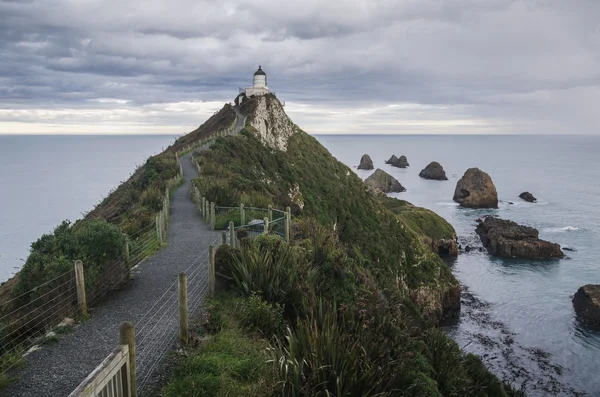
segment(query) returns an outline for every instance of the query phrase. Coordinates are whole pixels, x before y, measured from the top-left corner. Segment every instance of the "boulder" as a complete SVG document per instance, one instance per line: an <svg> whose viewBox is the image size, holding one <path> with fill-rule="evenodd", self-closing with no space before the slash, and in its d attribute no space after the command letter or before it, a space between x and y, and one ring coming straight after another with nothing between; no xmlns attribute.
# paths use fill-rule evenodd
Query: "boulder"
<svg viewBox="0 0 600 397"><path fill-rule="evenodd" d="M368 186L371 191L377 194L383 193L398 192L402 192L406 190L397 180L387 173L381 169L377 169L376 171L365 180L365 184Z"/></svg>
<svg viewBox="0 0 600 397"><path fill-rule="evenodd" d="M585 324L593 326L600 327L600 285L595 285L589 284L580 287L574 296L572 301L578 318Z"/></svg>
<svg viewBox="0 0 600 397"><path fill-rule="evenodd" d="M434 161L430 163L421 171L419 175L421 178L433 180L448 180L445 172L443 168L439 163Z"/></svg>
<svg viewBox="0 0 600 397"><path fill-rule="evenodd" d="M392 155L392 157L384 163L400 168L405 168L409 166L406 156L402 155L399 158L394 155Z"/></svg>
<svg viewBox="0 0 600 397"><path fill-rule="evenodd" d="M528 192L524 192L520 194L519 197L524 200L533 203L534 203L538 200L530 193Z"/></svg>
<svg viewBox="0 0 600 397"><path fill-rule="evenodd" d="M372 160L368 154L364 154L361 158L360 163L357 169L370 170L374 169L373 161Z"/></svg>
<svg viewBox="0 0 600 397"><path fill-rule="evenodd" d="M505 220L490 216L477 220L478 224L476 231L488 252L495 256L510 258L539 259L564 258L564 254L561 249L560 245L539 239L539 232L534 228L517 224L518 223L509 220Z"/></svg>
<svg viewBox="0 0 600 397"><path fill-rule="evenodd" d="M469 208L498 208L498 201L497 192L490 176L477 168L470 168L465 173L461 179L457 183L453 199L454 201L459 203L461 206Z"/></svg>

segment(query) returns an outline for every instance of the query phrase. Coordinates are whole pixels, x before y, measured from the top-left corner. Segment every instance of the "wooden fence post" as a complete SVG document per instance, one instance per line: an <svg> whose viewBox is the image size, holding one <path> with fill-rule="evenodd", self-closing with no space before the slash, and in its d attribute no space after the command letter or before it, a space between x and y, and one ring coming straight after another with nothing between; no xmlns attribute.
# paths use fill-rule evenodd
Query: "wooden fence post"
<svg viewBox="0 0 600 397"><path fill-rule="evenodd" d="M125 257L125 261L127 268L127 280L131 280L131 273L130 254L129 241L128 236L124 233L123 232L123 237L125 241L124 250Z"/></svg>
<svg viewBox="0 0 600 397"><path fill-rule="evenodd" d="M78 301L81 311L84 316L87 316L88 312L87 311L87 304L85 286L84 274L83 265L81 260L75 260L75 274L77 294Z"/></svg>
<svg viewBox="0 0 600 397"><path fill-rule="evenodd" d="M160 228L161 230L159 215L156 215L155 224L156 222L156 228L157 238L159 245L162 245L162 234Z"/></svg>
<svg viewBox="0 0 600 397"><path fill-rule="evenodd" d="M245 224L245 212L244 205L242 202L240 205L240 226L246 225Z"/></svg>
<svg viewBox="0 0 600 397"><path fill-rule="evenodd" d="M120 325L119 330L119 345L128 345L129 349L129 378L130 382L129 385L130 397L137 397L136 365L136 358L135 335L134 325L130 322L125 322Z"/></svg>
<svg viewBox="0 0 600 397"><path fill-rule="evenodd" d="M287 207L285 214L285 240L289 242L290 241L290 237L291 217L291 211L290 207Z"/></svg>
<svg viewBox="0 0 600 397"><path fill-rule="evenodd" d="M203 195L202 199L201 214L204 220L206 218L205 215L205 208L206 200L204 196Z"/></svg>
<svg viewBox="0 0 600 397"><path fill-rule="evenodd" d="M230 244L231 248L235 248L236 244L235 245L236 239L235 233L234 222L232 221L229 222L230 238Z"/></svg>
<svg viewBox="0 0 600 397"><path fill-rule="evenodd" d="M269 227L269 221L268 217L265 217L264 220L264 232L265 234L268 233Z"/></svg>
<svg viewBox="0 0 600 397"><path fill-rule="evenodd" d="M227 243L227 236L226 231L223 231L221 235L221 245L226 245Z"/></svg>
<svg viewBox="0 0 600 397"><path fill-rule="evenodd" d="M187 344L189 340L188 317L187 277L185 273L179 273L178 277L179 287L179 337L181 341Z"/></svg>
<svg viewBox="0 0 600 397"><path fill-rule="evenodd" d="M270 203L268 206L268 216L269 222L272 222L273 218L272 215L272 206Z"/></svg>
<svg viewBox="0 0 600 397"><path fill-rule="evenodd" d="M211 230L215 230L215 223L216 219L215 212L215 203L213 202L211 202L210 207L210 228Z"/></svg>
<svg viewBox="0 0 600 397"><path fill-rule="evenodd" d="M215 285L216 281L215 272L215 255L214 246L210 244L209 249L209 289L210 297L214 299L215 293Z"/></svg>

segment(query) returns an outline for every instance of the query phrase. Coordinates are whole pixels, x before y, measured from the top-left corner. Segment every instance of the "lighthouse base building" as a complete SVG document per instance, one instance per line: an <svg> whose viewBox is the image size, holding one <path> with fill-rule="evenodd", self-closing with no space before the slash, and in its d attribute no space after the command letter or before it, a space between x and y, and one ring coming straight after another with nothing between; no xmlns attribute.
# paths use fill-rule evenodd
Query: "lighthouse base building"
<svg viewBox="0 0 600 397"><path fill-rule="evenodd" d="M258 69L254 74L253 79L253 85L244 89L240 89L240 93L235 101L236 104L240 104L244 98L254 96L266 95L269 91L267 84L267 80L266 73L262 69L260 65Z"/></svg>

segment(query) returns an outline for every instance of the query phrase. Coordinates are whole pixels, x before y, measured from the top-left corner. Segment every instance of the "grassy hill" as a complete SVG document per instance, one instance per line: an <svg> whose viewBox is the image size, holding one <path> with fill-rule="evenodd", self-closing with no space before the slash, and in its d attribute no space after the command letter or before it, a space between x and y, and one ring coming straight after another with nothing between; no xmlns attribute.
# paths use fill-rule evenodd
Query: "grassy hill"
<svg viewBox="0 0 600 397"><path fill-rule="evenodd" d="M294 217L291 241L286 242L273 235L264 235L252 241L244 240L240 250L223 246L216 252L220 287L218 297L207 307L207 317L198 330L202 337L202 347L184 360L164 392L166 396L492 396L522 396L487 371L478 357L464 354L436 325L440 318L460 305L460 286L448 268L423 241L423 236L446 237L454 230L437 215L401 202L381 200L370 193L362 181L346 166L338 161L316 140L291 122L274 95L245 100L241 110L248 116L246 127L240 135L218 139L210 150L195 154L202 171L195 183L204 196L220 205L291 207Z"/></svg>

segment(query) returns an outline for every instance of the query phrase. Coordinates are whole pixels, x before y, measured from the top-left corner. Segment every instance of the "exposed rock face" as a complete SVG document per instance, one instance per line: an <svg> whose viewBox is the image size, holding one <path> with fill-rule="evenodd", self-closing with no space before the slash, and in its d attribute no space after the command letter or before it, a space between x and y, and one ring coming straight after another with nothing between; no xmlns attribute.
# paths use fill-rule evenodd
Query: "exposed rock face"
<svg viewBox="0 0 600 397"><path fill-rule="evenodd" d="M358 169L369 170L374 169L373 161L372 160L368 154L364 154L361 158L360 163L358 167Z"/></svg>
<svg viewBox="0 0 600 397"><path fill-rule="evenodd" d="M520 194L519 197L524 200L533 203L534 203L538 200L530 193L528 192L524 192Z"/></svg>
<svg viewBox="0 0 600 397"><path fill-rule="evenodd" d="M406 190L397 180L387 173L381 169L377 169L376 171L365 180L365 184L369 187L370 190L377 194L382 193L398 192L402 192Z"/></svg>
<svg viewBox="0 0 600 397"><path fill-rule="evenodd" d="M287 145L290 137L297 131L297 127L289 118L284 111L282 106L278 99L273 95L264 95L259 99L257 107L249 117L250 126L254 128L258 137L268 147L283 151L287 151Z"/></svg>
<svg viewBox="0 0 600 397"><path fill-rule="evenodd" d="M402 155L399 158L394 155L392 155L392 157L384 163L400 168L405 168L409 166L406 156Z"/></svg>
<svg viewBox="0 0 600 397"><path fill-rule="evenodd" d="M477 168L470 168L465 173L461 179L457 183L453 199L454 201L458 202L461 206L469 208L498 208L498 198L496 189L490 176Z"/></svg>
<svg viewBox="0 0 600 397"><path fill-rule="evenodd" d="M448 180L445 172L443 168L439 163L434 161L430 163L421 171L419 175L421 178L433 180Z"/></svg>
<svg viewBox="0 0 600 397"><path fill-rule="evenodd" d="M597 327L600 327L600 285L593 285L590 284L580 287L574 296L573 300L573 304L578 317L583 323Z"/></svg>
<svg viewBox="0 0 600 397"><path fill-rule="evenodd" d="M512 221L502 219L489 216L478 220L478 225L476 230L488 252L495 256L511 258L540 259L563 258L564 254L561 250L560 245L539 239L539 234L537 230L531 227L520 225Z"/></svg>
<svg viewBox="0 0 600 397"><path fill-rule="evenodd" d="M443 290L426 286L410 291L409 295L411 299L428 317L440 320L445 318L457 316L460 309L460 304L461 288L459 282Z"/></svg>

